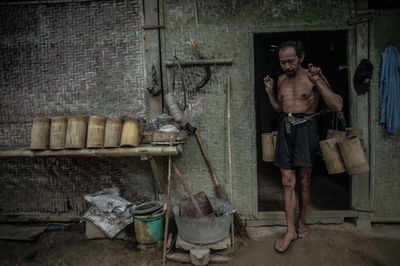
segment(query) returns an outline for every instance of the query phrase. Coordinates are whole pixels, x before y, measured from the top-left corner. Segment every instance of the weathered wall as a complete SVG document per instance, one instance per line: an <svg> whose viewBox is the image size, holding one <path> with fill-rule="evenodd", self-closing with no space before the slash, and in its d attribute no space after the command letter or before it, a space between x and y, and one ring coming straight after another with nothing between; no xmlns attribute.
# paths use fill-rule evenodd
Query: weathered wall
<svg viewBox="0 0 400 266"><path fill-rule="evenodd" d="M379 123L380 108L379 91L379 83L382 60L381 54L389 44L397 47L398 51L400 50L400 13L398 10L393 12L388 11L376 14L371 24L372 27L371 36L372 47L371 52L371 60L375 67L371 87L371 183L371 206L375 212L374 216L389 216L400 217L400 172L398 168L400 161L400 134L388 134L384 126Z"/></svg>
<svg viewBox="0 0 400 266"><path fill-rule="evenodd" d="M1 39L0 44L0 87L0 146L28 146L31 123L35 116L82 115L144 115L146 111L144 87L143 54L142 8L138 0L124 1L97 1L81 3L13 6L0 6ZM229 176L227 136L226 83L228 72L232 79L232 138L234 203L242 214L257 214L257 202L253 60L252 33L287 31L346 29L353 8L351 1L329 0L301 1L275 1L271 0L241 1L206 0L202 1L166 0L163 15L165 28L162 40L163 62L172 60L175 54L181 59L195 58L190 45L190 38L194 40L206 58L233 58L233 66L212 66L212 79L200 92L192 89L205 72L201 67L185 68L185 81L188 92L187 121L198 128L210 159L222 184L229 191ZM64 212L69 210L79 214L83 208L82 195L112 184L124 190L123 196L130 200L145 200L155 197L149 165L135 158L123 159L96 159L49 158L45 159L0 159L0 184L4 190L0 195L0 213L41 212ZM398 32L398 17L382 16L375 19L375 50L371 50L376 68L371 97L371 198L373 208L382 214L399 215L398 175L394 168L399 154L398 136L388 136L377 120L379 109L377 83L381 53L389 32ZM182 153L175 161L194 193L203 190L212 195L213 185L209 172L195 139L191 136ZM172 178L173 197L175 201L186 195L176 178ZM172 80L171 69L164 69L164 89L169 89ZM181 103L183 99L180 84L178 80L176 94ZM358 45L349 40L351 46ZM398 38L394 33L389 35Z"/></svg>
<svg viewBox="0 0 400 266"><path fill-rule="evenodd" d="M232 66L212 67L213 78L202 92L190 92L189 107L186 113L188 121L198 128L217 174L227 191L229 191L229 174L227 142L226 101L226 74L230 74L232 78L232 146L234 202L242 214L255 214L257 209L255 127L253 69L253 53L252 44L253 32L266 32L300 30L331 29L345 27L350 14L351 6L347 1L226 1L218 0L200 1L166 0L165 5L165 34L166 38L164 60L171 60L175 54L181 59L194 58L189 39L194 40L206 58L233 58L234 62ZM195 192L202 190L212 192L212 182L208 171L195 140L191 139L185 147L184 154L177 163ZM185 68L187 78L186 85L199 80L203 70L199 67ZM170 74L166 84L171 82ZM196 24L196 16L198 21L198 28Z"/></svg>
<svg viewBox="0 0 400 266"><path fill-rule="evenodd" d="M29 146L31 125L34 117L39 116L101 115L132 115L143 116L146 112L144 92L142 13L141 1L122 1L116 0L58 4L0 5L0 146L4 147ZM124 191L123 195L130 200L146 200L154 197L151 173L147 163L135 158L129 159L56 159L52 158L40 159L8 159L0 158L0 185L2 189L0 196L0 213L27 212L39 211L44 212L63 212L72 210L76 213L81 213L83 204L83 194L96 191L106 186L115 185Z"/></svg>

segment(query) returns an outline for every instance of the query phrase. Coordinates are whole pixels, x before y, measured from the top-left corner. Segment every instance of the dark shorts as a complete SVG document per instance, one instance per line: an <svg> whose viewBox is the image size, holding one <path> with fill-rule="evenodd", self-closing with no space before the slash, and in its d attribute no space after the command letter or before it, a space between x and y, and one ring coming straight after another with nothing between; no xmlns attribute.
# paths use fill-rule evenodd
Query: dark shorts
<svg viewBox="0 0 400 266"><path fill-rule="evenodd" d="M319 139L317 131L317 125L315 119L295 126L291 125L291 134L286 133L285 116L282 114L279 124L278 130L274 164L281 169L293 170L299 167L312 167L317 149L318 149Z"/></svg>

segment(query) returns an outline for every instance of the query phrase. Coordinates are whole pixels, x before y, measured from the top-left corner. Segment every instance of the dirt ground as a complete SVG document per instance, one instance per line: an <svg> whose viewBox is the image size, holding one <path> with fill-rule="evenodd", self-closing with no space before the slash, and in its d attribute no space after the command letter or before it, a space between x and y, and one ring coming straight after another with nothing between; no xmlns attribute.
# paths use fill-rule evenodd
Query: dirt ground
<svg viewBox="0 0 400 266"><path fill-rule="evenodd" d="M352 224L346 223L339 225L313 225L310 237L294 241L288 251L284 254L277 253L273 248L275 242L284 231L284 227L270 227L248 228L252 239L244 242L236 241L236 248L234 252L225 252L230 258L230 265L294 265L298 266L305 265L389 265L400 265L400 225L374 225L371 231L358 232ZM144 251L137 250L137 244L131 241L101 239L95 240L86 240L83 225L73 224L64 231L56 231L44 232L34 242L12 241L0 240L0 265L135 265L161 265L162 257L161 247ZM180 265L182 264L167 261L167 265Z"/></svg>

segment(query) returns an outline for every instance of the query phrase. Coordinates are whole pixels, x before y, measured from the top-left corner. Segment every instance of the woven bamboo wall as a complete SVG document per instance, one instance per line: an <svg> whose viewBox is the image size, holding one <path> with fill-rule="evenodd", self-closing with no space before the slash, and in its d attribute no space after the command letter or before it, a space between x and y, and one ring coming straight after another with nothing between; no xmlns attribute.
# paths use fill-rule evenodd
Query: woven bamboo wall
<svg viewBox="0 0 400 266"><path fill-rule="evenodd" d="M145 202L154 199L153 184L149 164L145 161L135 158L34 158L12 159L0 159L1 182L2 191L0 198L0 214L13 214L34 212L55 213L71 212L75 214L81 214L87 209L83 200L83 195L94 192L106 187L114 186L119 188L123 197L135 203Z"/></svg>
<svg viewBox="0 0 400 266"><path fill-rule="evenodd" d="M31 126L34 116L102 115L133 115L144 116L146 111L144 91L142 9L140 0L116 0L50 4L0 5L0 147L29 146ZM61 159L48 158L44 159L0 159L0 185L2 189L0 196L0 213L14 213L24 211L59 212L72 211L80 214L83 209L83 194L96 191L102 187L114 185L124 191L124 196L133 201L139 201L153 197L153 188L151 172L146 163L136 158L128 159Z"/></svg>

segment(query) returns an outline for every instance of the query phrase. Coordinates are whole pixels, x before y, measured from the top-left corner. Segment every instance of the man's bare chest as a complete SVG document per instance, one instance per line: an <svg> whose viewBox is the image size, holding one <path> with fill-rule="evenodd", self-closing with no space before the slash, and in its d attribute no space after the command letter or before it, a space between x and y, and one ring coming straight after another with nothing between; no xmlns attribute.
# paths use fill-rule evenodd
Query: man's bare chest
<svg viewBox="0 0 400 266"><path fill-rule="evenodd" d="M280 85L279 90L279 94L280 98L290 98L297 99L301 100L301 99L305 100L313 96L314 87L312 83L307 79L295 79L291 80L289 79L285 79Z"/></svg>

